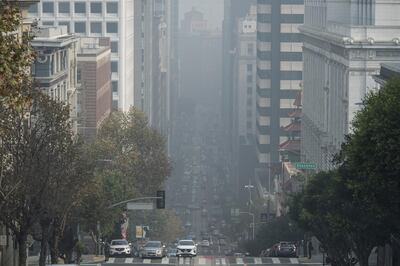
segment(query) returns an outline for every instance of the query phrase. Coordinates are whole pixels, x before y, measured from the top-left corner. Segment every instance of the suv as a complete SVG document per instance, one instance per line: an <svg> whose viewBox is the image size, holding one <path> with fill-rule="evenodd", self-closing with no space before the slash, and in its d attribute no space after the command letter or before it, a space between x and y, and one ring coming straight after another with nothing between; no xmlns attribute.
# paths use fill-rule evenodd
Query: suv
<svg viewBox="0 0 400 266"><path fill-rule="evenodd" d="M297 252L295 244L290 242L280 242L280 243L276 245L275 251L275 255L279 257L297 257Z"/></svg>
<svg viewBox="0 0 400 266"><path fill-rule="evenodd" d="M143 258L147 258L152 257L161 258L165 256L166 256L165 246L163 245L162 245L161 241L149 241L141 248L140 253L140 257Z"/></svg>
<svg viewBox="0 0 400 266"><path fill-rule="evenodd" d="M131 245L127 240L123 239L115 239L117 240L112 240L109 246L109 256L111 257L120 255L121 256L131 256Z"/></svg>
<svg viewBox="0 0 400 266"><path fill-rule="evenodd" d="M181 240L178 242L177 249L177 253L176 253L178 257L184 256L188 256L192 257L197 256L197 247L193 240Z"/></svg>

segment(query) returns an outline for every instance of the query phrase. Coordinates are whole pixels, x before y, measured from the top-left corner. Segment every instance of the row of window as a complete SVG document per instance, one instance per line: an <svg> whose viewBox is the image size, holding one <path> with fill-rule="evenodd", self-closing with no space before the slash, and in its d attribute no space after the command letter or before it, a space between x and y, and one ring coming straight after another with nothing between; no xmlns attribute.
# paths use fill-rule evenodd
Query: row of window
<svg viewBox="0 0 400 266"><path fill-rule="evenodd" d="M101 15L103 11L103 2L91 2L88 3L91 14L96 14ZM106 14L118 15L118 2L107 2L105 5ZM58 14L70 14L71 10L71 2L58 2ZM86 14L87 7L87 3L82 1L83 2L74 2L74 14ZM42 13L50 13L54 14L55 10L54 6L55 2L42 2ZM38 13L38 6L39 5L35 4L30 6L29 13Z"/></svg>
<svg viewBox="0 0 400 266"><path fill-rule="evenodd" d="M103 28L103 22L91 22L89 23L90 27L90 33L97 34L102 34ZM118 34L118 22L106 22L105 25L105 29L107 34ZM86 28L86 22L73 22L74 28L74 33L85 34L87 33ZM66 21L62 21L58 22L59 27L60 26L67 26L69 32L70 30L70 22ZM113 53L117 53L118 51L118 44L115 44L111 43L111 48ZM54 26L54 22L50 21L43 21L42 24L44 26Z"/></svg>

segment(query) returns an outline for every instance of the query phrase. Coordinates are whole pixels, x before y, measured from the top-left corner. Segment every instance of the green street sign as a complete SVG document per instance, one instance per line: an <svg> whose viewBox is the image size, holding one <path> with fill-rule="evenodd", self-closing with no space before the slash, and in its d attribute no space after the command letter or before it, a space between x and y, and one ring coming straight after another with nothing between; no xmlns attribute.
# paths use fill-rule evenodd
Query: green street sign
<svg viewBox="0 0 400 266"><path fill-rule="evenodd" d="M315 163L303 162L298 162L294 164L297 169L308 170L312 169L316 169L316 165Z"/></svg>

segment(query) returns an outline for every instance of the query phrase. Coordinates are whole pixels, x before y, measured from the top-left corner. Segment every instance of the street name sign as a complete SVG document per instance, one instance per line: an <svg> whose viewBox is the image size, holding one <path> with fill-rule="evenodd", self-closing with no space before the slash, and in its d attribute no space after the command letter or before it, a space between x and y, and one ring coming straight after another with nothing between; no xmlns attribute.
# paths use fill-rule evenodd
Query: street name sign
<svg viewBox="0 0 400 266"><path fill-rule="evenodd" d="M306 162L297 162L296 161L295 166L297 169L308 170L316 169L316 163Z"/></svg>
<svg viewBox="0 0 400 266"><path fill-rule="evenodd" d="M148 203L140 202L128 202L127 205L127 210L152 210L154 209L153 202L146 202Z"/></svg>

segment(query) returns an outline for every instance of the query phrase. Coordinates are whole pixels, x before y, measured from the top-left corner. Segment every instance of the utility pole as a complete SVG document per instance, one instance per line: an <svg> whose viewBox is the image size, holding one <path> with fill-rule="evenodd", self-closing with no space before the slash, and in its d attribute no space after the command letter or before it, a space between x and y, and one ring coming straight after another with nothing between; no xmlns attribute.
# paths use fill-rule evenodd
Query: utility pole
<svg viewBox="0 0 400 266"><path fill-rule="evenodd" d="M239 214L247 214L252 216L252 240L255 240L255 224L254 213L248 212L239 212Z"/></svg>

